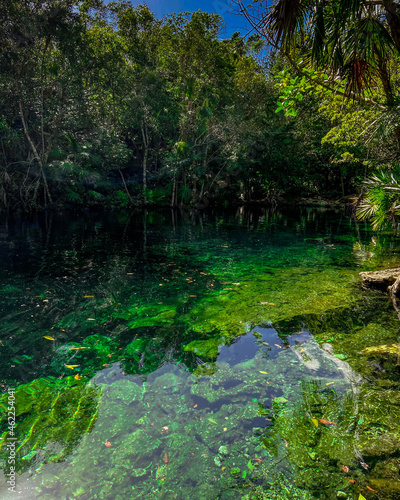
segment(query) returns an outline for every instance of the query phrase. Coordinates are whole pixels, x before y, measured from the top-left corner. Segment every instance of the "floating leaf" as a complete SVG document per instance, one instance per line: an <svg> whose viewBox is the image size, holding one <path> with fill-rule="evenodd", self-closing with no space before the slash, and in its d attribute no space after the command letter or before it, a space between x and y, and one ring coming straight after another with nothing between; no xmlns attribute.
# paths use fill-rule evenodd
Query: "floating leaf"
<svg viewBox="0 0 400 500"><path fill-rule="evenodd" d="M311 419L313 424L314 424L317 429L318 427L318 419L314 418Z"/></svg>
<svg viewBox="0 0 400 500"><path fill-rule="evenodd" d="M268 373L264 371L260 371L260 373L265 374L266 374Z"/></svg>
<svg viewBox="0 0 400 500"><path fill-rule="evenodd" d="M55 338L54 338L50 336L44 336L43 338L47 339L48 340L55 341Z"/></svg>
<svg viewBox="0 0 400 500"><path fill-rule="evenodd" d="M332 425L336 426L337 424L331 421L324 419L319 419L319 422L325 425Z"/></svg>
<svg viewBox="0 0 400 500"><path fill-rule="evenodd" d="M360 492L359 497L359 499L357 500L366 500L366 499Z"/></svg>
<svg viewBox="0 0 400 500"><path fill-rule="evenodd" d="M251 459L249 460L247 465L250 471L252 471L254 469L254 465L252 463Z"/></svg>
<svg viewBox="0 0 400 500"><path fill-rule="evenodd" d="M366 488L371 491L377 491L367 485Z"/></svg>
<svg viewBox="0 0 400 500"><path fill-rule="evenodd" d="M326 383L326 387L327 386L331 385L335 383L333 380L332 382Z"/></svg>
<svg viewBox="0 0 400 500"><path fill-rule="evenodd" d="M65 365L66 368L73 369L79 367L79 365Z"/></svg>
<svg viewBox="0 0 400 500"><path fill-rule="evenodd" d="M79 380L80 377L79 374L76 374L74 377L75 380Z"/></svg>
<svg viewBox="0 0 400 500"><path fill-rule="evenodd" d="M85 295L84 298L94 298L94 296L92 295Z"/></svg>
<svg viewBox="0 0 400 500"><path fill-rule="evenodd" d="M246 471L242 471L241 477L244 479L246 478L247 474L247 472Z"/></svg>

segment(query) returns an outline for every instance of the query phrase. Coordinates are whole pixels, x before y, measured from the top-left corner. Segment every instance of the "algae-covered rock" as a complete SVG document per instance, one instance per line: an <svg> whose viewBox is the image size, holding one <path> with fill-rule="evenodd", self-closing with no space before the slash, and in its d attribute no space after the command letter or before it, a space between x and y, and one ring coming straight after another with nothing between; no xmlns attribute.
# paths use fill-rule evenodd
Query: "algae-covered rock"
<svg viewBox="0 0 400 500"><path fill-rule="evenodd" d="M184 348L185 351L190 351L202 358L212 359L217 357L218 353L218 347L221 343L221 339L210 339L208 340L197 340L193 341Z"/></svg>
<svg viewBox="0 0 400 500"><path fill-rule="evenodd" d="M114 465L121 465L129 468L130 463L138 465L144 463L146 467L153 453L162 443L160 439L155 438L147 433L144 429L139 429L124 437L123 441L112 456L111 461Z"/></svg>
<svg viewBox="0 0 400 500"><path fill-rule="evenodd" d="M378 494L380 499L385 500L398 500L400 497L400 481L395 481L388 479L371 479L369 482L370 487L372 487Z"/></svg>
<svg viewBox="0 0 400 500"><path fill-rule="evenodd" d="M384 356L393 355L399 356L400 354L400 344L391 344L387 345L383 345L373 346L365 348L360 353L369 356L373 356L380 357Z"/></svg>
<svg viewBox="0 0 400 500"><path fill-rule="evenodd" d="M135 401L139 401L143 396L143 388L136 383L126 379L122 379L112 384L104 389L105 395L109 400L114 400L120 399L124 404L128 405Z"/></svg>

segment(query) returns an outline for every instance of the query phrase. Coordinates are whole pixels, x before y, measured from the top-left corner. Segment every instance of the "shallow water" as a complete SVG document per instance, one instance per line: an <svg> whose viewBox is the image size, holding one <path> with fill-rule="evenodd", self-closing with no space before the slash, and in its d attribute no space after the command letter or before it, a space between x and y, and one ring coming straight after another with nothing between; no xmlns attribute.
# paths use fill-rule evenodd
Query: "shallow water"
<svg viewBox="0 0 400 500"><path fill-rule="evenodd" d="M16 496L2 475L0 498L51 499L195 499L265 499L360 498L399 498L400 413L397 315L385 294L361 289L359 271L399 265L400 239L389 235L374 236L367 225L357 223L340 212L300 209L295 212L244 211L197 214L161 212L43 216L31 222L4 220L0 226L0 329L0 368L3 391L15 387L16 427ZM5 412L1 421L1 457L4 474L10 474L11 441ZM7 391L2 398L2 409L7 409Z"/></svg>

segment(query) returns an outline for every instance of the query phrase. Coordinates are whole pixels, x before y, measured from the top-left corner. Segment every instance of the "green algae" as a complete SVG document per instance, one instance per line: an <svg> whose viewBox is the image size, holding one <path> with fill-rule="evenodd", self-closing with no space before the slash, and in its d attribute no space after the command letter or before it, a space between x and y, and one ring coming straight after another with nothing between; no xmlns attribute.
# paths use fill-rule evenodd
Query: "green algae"
<svg viewBox="0 0 400 500"><path fill-rule="evenodd" d="M16 421L15 434L20 437L16 451L19 458L17 469L20 473L34 460L36 468L47 462L63 460L72 452L83 436L91 432L96 421L99 392L96 388L86 388L86 383L77 381L72 377L68 377L63 380L36 379L32 383L19 386L15 392ZM2 462L6 463L8 432L6 428L7 423L6 412L0 419L0 424L2 432L0 444L0 458ZM7 406L7 396L3 395L0 400L0 406L4 408Z"/></svg>

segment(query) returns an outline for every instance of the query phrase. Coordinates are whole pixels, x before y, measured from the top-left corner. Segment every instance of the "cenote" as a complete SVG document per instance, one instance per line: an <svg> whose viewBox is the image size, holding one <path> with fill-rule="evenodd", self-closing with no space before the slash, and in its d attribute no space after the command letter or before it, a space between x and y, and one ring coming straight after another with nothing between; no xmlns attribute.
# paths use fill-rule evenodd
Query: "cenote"
<svg viewBox="0 0 400 500"><path fill-rule="evenodd" d="M2 386L1 449L2 476L0 497L49 500L75 499L327 499L400 499L400 412L398 342L399 320L386 294L362 288L358 272L399 266L400 239L384 232L374 236L369 226L337 211L304 208L293 211L244 210L196 213L163 211L42 215L33 220L3 219L0 225L0 326L0 366ZM10 441L7 412L9 389L15 389L15 441ZM9 489L11 442L16 449L15 493Z"/></svg>

